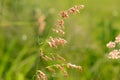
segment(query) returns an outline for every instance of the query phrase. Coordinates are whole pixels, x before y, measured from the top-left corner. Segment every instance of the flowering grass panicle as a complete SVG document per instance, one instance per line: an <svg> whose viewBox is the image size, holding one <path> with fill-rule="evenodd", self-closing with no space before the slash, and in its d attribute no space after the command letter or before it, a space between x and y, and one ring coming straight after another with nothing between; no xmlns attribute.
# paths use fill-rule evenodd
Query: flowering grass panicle
<svg viewBox="0 0 120 80"><path fill-rule="evenodd" d="M49 41L47 42L49 46L53 49L58 49L58 46L64 46L67 42L68 41L63 38L65 34L65 33L64 29L65 31L64 23L65 21L64 20L68 18L68 16L69 18L71 14L74 14L79 13L80 10L84 8L84 5L77 5L67 10L60 12L60 15L62 19L58 19L56 24L55 25L54 29L52 29L53 33L57 34L61 34L62 36L62 37L60 36L52 37L52 34L49 38ZM44 61L49 61L56 62L55 64L50 65L46 66L46 69L52 73L54 73L57 71L55 70L60 71L65 75L63 76L68 77L68 71L67 73L66 68L74 69L73 68L80 70L78 71L82 71L82 67L81 66L77 66L77 65L66 62L66 59L61 56L57 54L48 54L50 55L44 54L44 53L41 47L40 51L40 55L41 59L46 60ZM37 76L36 80L42 80L40 79L44 80L48 80L48 79L45 73L44 73L40 70L37 71ZM40 34L42 33L45 27L45 23L44 21L45 17L41 17L39 20L40 26L39 28ZM61 62L62 63L58 63L55 61Z"/></svg>

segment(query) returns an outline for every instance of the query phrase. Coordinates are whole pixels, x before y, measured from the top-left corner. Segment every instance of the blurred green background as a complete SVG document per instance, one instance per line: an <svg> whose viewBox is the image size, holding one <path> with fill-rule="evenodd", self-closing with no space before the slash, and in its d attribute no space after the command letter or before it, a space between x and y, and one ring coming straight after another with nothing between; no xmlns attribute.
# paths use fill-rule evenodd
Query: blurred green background
<svg viewBox="0 0 120 80"><path fill-rule="evenodd" d="M82 66L84 70L80 73L79 71L72 69L74 70L68 70L69 74L69 78L64 78L60 73L56 74L54 78L49 78L49 80L104 80L120 80L120 60L110 60L105 56L107 55L109 51L106 47L106 42L107 44L110 40L114 40L114 37L118 35L120 31L120 0L0 0L0 80L34 80L34 76L37 69L39 69L44 68L44 64L45 65L43 61L41 62L39 55L40 41L44 41L49 38L47 37L51 34L48 33L54 25L59 15L58 14L59 12L67 9L75 5L84 4L85 6L84 10L81 10L81 13L76 15L71 15L70 19L65 20L66 33L65 38L68 42L66 46L65 47L58 50L52 51L57 53L66 58L68 62L74 63ZM36 15L36 11L39 15L44 14L46 17L45 22L47 23L46 28L43 34L40 38L40 40L39 40L37 32L38 26ZM52 52L49 48L46 52ZM45 73L49 75L48 71Z"/></svg>

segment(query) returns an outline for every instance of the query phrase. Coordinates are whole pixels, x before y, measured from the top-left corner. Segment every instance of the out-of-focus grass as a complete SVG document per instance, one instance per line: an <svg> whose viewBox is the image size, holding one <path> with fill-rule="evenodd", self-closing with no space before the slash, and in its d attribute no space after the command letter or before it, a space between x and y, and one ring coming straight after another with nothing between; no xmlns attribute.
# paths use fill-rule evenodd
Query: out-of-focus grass
<svg viewBox="0 0 120 80"><path fill-rule="evenodd" d="M65 57L69 62L78 64L82 66L83 67L83 71L84 72L80 73L76 70L68 71L71 75L66 79L69 80L120 80L120 60L109 60L106 56L108 51L106 48L106 43L111 40L113 40L115 36L119 33L120 29L119 27L120 25L120 10L119 5L120 1L118 0L79 0L51 0L53 1L47 0L1 0L0 3L0 80L31 80L35 73L38 64L41 64L40 67L44 66L41 63L38 58L39 58L39 54L38 52L39 48L38 43L37 44L38 40L36 33L37 33L36 27L37 29L37 24L36 26L37 21L35 17L35 12L39 9L46 17L47 26L43 36L42 37L43 41L47 38L49 29L53 26L58 16L57 14L62 10L68 9L68 8L77 4L83 4L85 5L85 9L80 12L82 13L75 15L77 16L72 15L68 21L67 19L65 25L66 29L66 38L68 42L67 46L65 46L65 48L58 50L60 51L54 51L59 53ZM55 79L49 79L52 80L64 80L64 79L58 72Z"/></svg>

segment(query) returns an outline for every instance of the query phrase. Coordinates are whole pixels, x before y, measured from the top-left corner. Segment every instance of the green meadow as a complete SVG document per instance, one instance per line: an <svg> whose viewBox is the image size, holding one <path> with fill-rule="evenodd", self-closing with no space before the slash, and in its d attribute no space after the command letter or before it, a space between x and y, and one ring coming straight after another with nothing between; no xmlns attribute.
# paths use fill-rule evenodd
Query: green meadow
<svg viewBox="0 0 120 80"><path fill-rule="evenodd" d="M106 45L109 41L113 41L115 38L120 32L120 0L0 0L0 80L36 80L35 78L36 74L36 70L42 70L47 75L48 79L49 80L120 80L120 59L115 59L113 60L108 58L107 56L110 50L106 47ZM70 8L75 5L78 5L81 4L85 5L84 9L79 11L81 12L75 15L71 15L70 18L66 19L65 22L65 31L66 33L64 39L67 39L67 44L63 47L58 48L60 49L52 49L48 46L46 45L45 41L48 41L49 37L52 36L57 36L52 33L51 32L54 25L59 17L59 13ZM50 65L54 63L47 62L41 59L40 56L39 52L40 48L44 48L42 49L47 53L52 53L58 54L64 57L67 61L68 62L78 65L82 66L82 72L80 72L76 69L67 69L69 75L66 79L58 70L55 74L50 73L49 71L45 70L46 65ZM42 35L38 36L38 30L39 26L37 18L42 15L46 16L45 21L46 25L45 30L44 30ZM40 16L35 16L38 15Z"/></svg>

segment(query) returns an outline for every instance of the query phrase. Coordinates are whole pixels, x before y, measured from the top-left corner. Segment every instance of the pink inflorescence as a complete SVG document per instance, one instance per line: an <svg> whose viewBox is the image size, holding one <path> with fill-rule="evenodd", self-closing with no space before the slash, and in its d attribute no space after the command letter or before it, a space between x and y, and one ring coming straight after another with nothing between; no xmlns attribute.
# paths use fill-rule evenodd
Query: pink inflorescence
<svg viewBox="0 0 120 80"><path fill-rule="evenodd" d="M112 48L113 49L110 53L109 51L108 58L112 59L116 59L120 58L120 51L119 47L116 46L120 44L120 35L118 35L115 39L115 41L111 41L106 45L108 48Z"/></svg>
<svg viewBox="0 0 120 80"><path fill-rule="evenodd" d="M114 50L110 52L108 56L108 57L112 59L116 59L120 58L120 50Z"/></svg>
<svg viewBox="0 0 120 80"><path fill-rule="evenodd" d="M110 41L107 45L108 48L115 48L116 44L115 42Z"/></svg>
<svg viewBox="0 0 120 80"><path fill-rule="evenodd" d="M120 35L119 35L115 38L115 42L118 43L120 42Z"/></svg>

